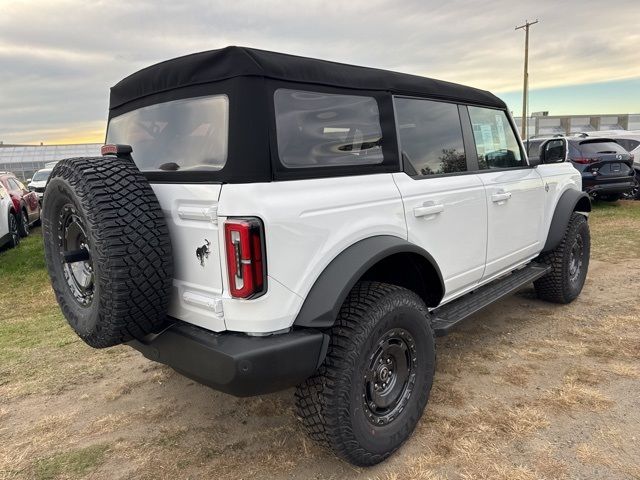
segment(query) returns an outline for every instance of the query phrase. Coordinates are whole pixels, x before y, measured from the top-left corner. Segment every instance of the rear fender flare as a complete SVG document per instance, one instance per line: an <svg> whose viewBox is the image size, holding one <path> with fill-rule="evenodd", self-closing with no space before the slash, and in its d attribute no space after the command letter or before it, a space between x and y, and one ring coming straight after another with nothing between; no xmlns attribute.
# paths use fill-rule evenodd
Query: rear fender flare
<svg viewBox="0 0 640 480"><path fill-rule="evenodd" d="M382 235L368 238L356 243L347 248L334 258L320 275L310 290L294 322L294 326L320 328L327 328L333 326L341 307L350 291L370 268L391 255L402 253L408 253L420 255L431 264L437 275L440 283L440 288L438 304L444 293L444 284L441 272L432 256L425 250L398 237Z"/></svg>
<svg viewBox="0 0 640 480"><path fill-rule="evenodd" d="M552 250L560 244L567 228L571 216L574 211L587 213L591 211L591 203L588 195L584 192L571 189L564 192L561 196L556 206L552 219L546 241L542 253L547 252Z"/></svg>

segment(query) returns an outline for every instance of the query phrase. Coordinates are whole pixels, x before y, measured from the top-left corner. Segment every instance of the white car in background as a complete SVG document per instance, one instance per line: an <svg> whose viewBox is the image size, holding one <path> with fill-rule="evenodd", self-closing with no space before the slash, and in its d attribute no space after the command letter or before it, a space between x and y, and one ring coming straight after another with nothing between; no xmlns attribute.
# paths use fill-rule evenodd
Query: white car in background
<svg viewBox="0 0 640 480"><path fill-rule="evenodd" d="M29 182L28 187L29 191L36 192L40 204L42 204L42 200L44 193L47 181L52 171L52 168L46 168L37 171Z"/></svg>
<svg viewBox="0 0 640 480"><path fill-rule="evenodd" d="M0 248L8 246L9 248L17 246L19 243L20 237L18 231L18 222L11 198L6 189L0 183Z"/></svg>

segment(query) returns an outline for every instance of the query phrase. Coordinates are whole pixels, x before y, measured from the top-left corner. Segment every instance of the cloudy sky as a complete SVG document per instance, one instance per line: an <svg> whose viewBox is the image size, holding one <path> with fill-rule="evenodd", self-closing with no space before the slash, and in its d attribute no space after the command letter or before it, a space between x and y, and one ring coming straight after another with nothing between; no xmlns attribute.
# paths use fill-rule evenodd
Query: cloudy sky
<svg viewBox="0 0 640 480"><path fill-rule="evenodd" d="M531 30L530 67L530 111L549 110L551 114L586 113L640 113L640 0L564 0L511 1L507 0L351 0L347 2L307 1L180 0L0 0L0 140L6 143L26 143L99 142L103 140L109 87L125 76L145 66L180 55L231 45L242 45L407 72L453 81L491 90L505 99L516 116L521 113L521 99L524 33L513 28L527 19L541 19Z"/></svg>

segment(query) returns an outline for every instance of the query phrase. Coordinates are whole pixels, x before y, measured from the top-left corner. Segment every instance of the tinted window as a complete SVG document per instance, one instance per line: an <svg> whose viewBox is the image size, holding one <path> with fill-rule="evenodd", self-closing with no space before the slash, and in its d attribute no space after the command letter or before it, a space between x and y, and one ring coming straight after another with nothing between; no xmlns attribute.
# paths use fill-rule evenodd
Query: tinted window
<svg viewBox="0 0 640 480"><path fill-rule="evenodd" d="M616 153L627 154L628 152L622 147L616 143L612 141L606 142L586 142L588 143L581 142L578 147L583 155L598 154L612 153Z"/></svg>
<svg viewBox="0 0 640 480"><path fill-rule="evenodd" d="M161 103L138 109L113 118L109 123L106 143L131 145L133 149L133 158L139 169L143 171L219 170L225 165L227 157L228 133L228 99L226 95L216 95Z"/></svg>
<svg viewBox="0 0 640 480"><path fill-rule="evenodd" d="M462 134L462 130L457 105L452 104L419 99L396 98L395 103L400 145L406 171L412 175L422 176L435 174L452 173L466 171L467 167Z"/></svg>
<svg viewBox="0 0 640 480"><path fill-rule="evenodd" d="M381 146L382 133L377 102L373 97L322 93L284 89L278 89L274 94L277 138L279 157L283 165L297 168L329 166L380 164L384 160Z"/></svg>
<svg viewBox="0 0 640 480"><path fill-rule="evenodd" d="M629 152L630 152L640 145L640 141L635 140L631 139L616 139L615 141Z"/></svg>
<svg viewBox="0 0 640 480"><path fill-rule="evenodd" d="M504 111L470 106L468 107L476 145L480 169L508 168L526 165L522 157L518 142Z"/></svg>

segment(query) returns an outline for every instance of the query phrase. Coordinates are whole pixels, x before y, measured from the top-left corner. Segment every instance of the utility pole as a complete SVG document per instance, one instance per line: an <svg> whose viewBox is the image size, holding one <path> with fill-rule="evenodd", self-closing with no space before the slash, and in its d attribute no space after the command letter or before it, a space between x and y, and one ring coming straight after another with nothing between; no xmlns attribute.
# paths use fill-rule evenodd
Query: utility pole
<svg viewBox="0 0 640 480"><path fill-rule="evenodd" d="M524 25L518 26L514 30L525 29L525 51L524 70L523 103L522 115L521 136L523 141L527 140L527 128L528 124L527 111L528 89L528 57L529 35L529 30L530 26L538 23L537 19L533 22L526 21Z"/></svg>

